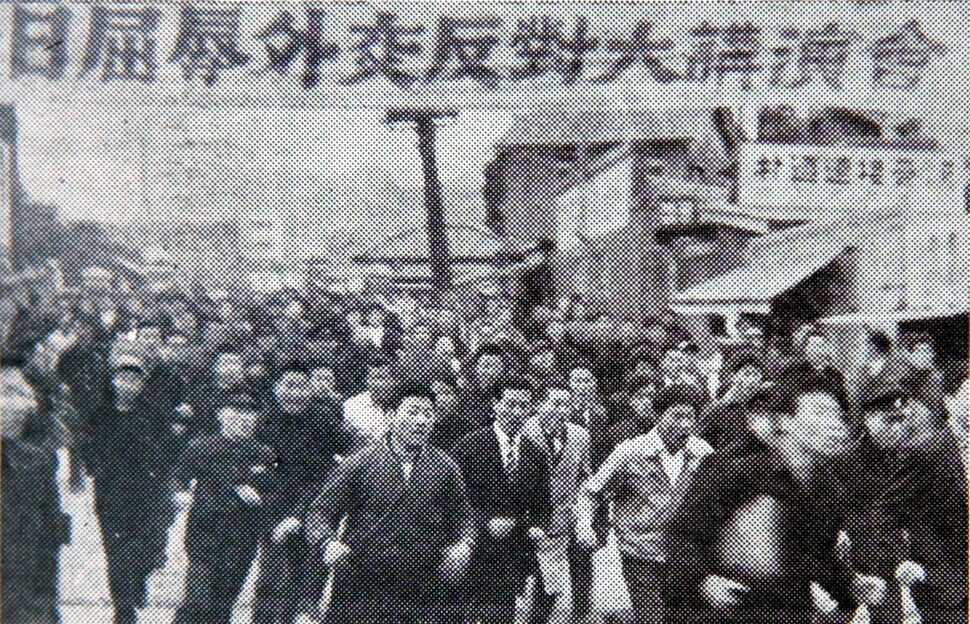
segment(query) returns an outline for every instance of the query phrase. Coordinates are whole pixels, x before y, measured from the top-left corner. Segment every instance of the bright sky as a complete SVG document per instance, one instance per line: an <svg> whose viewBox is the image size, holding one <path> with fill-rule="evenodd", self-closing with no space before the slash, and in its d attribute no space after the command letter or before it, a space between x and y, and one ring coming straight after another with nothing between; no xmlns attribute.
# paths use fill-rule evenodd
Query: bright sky
<svg viewBox="0 0 970 624"><path fill-rule="evenodd" d="M32 200L58 205L64 218L116 222L147 219L145 198L161 200L176 187L186 188L185 178L176 176L171 184L165 184L165 161L177 156L210 174L195 185L217 193L238 191L235 201L213 201L202 214L180 214L184 219L229 219L240 209L238 196L267 199L267 190L279 201L281 195L295 191L304 197L323 194L337 187L352 192L385 186L420 187L422 180L415 132L386 126L376 110L272 110L232 109L220 112L139 110L102 111L97 115L66 105L40 107L27 104L18 107L20 177ZM483 166L491 156L494 142L506 132L515 114L508 111L469 111L440 128L438 135L439 172L446 191L461 192L468 188L481 189ZM187 139L210 143L184 156L172 144Z"/></svg>

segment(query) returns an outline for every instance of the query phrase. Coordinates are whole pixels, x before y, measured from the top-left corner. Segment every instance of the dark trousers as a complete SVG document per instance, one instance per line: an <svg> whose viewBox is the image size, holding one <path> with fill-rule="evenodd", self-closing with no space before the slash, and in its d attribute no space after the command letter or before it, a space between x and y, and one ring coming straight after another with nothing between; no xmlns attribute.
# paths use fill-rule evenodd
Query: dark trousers
<svg viewBox="0 0 970 624"><path fill-rule="evenodd" d="M115 611L115 624L132 624L135 620L135 608L144 606L147 595L146 581L151 572L163 563L168 528L174 517L174 510L171 505L169 492L144 490L135 495L119 492L108 483L101 485L95 481L95 510L99 521L107 563L108 584Z"/></svg>
<svg viewBox="0 0 970 624"><path fill-rule="evenodd" d="M592 551L578 545L573 538L570 542L567 552L570 574L574 618L579 621L588 616L590 607L590 596L592 580Z"/></svg>
<svg viewBox="0 0 970 624"><path fill-rule="evenodd" d="M664 621L662 593L665 574L665 564L660 562L634 558L622 553L622 569L638 624L659 624Z"/></svg>
<svg viewBox="0 0 970 624"><path fill-rule="evenodd" d="M186 534L188 565L184 598L175 615L174 624L229 624L233 606L241 590L249 569L256 555L259 537L244 518L232 518L230 513L229 517L192 519Z"/></svg>
<svg viewBox="0 0 970 624"><path fill-rule="evenodd" d="M300 606L303 595L306 548L301 534L277 545L267 535L260 539L261 551L260 570L255 592L255 603L253 609L253 624L290 624L295 617Z"/></svg>

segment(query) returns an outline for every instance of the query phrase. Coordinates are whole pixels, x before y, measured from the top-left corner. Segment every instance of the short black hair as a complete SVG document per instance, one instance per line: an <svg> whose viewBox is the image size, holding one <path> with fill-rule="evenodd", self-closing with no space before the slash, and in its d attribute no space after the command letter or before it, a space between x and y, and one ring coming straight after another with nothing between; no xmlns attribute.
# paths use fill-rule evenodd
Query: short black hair
<svg viewBox="0 0 970 624"><path fill-rule="evenodd" d="M435 396L428 385L419 382L409 381L399 386L396 390L394 404L395 409L398 409L403 402L408 398L424 398L434 404L435 400Z"/></svg>
<svg viewBox="0 0 970 624"><path fill-rule="evenodd" d="M653 395L656 391L656 381L652 376L641 374L632 376L627 383L627 391L632 395L646 389L650 390Z"/></svg>
<svg viewBox="0 0 970 624"><path fill-rule="evenodd" d="M285 373L298 373L309 376L309 369L306 363L303 362L298 359L293 359L282 362L277 371L277 379L280 379Z"/></svg>
<svg viewBox="0 0 970 624"><path fill-rule="evenodd" d="M774 391L775 397L774 402L775 412L784 414L793 415L797 412L801 400L805 395L818 394L824 394L832 397L844 411L848 409L845 400L836 390L819 381L806 380L799 383L788 381L777 386Z"/></svg>
<svg viewBox="0 0 970 624"><path fill-rule="evenodd" d="M505 379L501 386L503 394L507 390L516 390L520 391L524 390L529 392L533 397L536 393L534 384L527 378L519 376L512 376L506 379Z"/></svg>
<svg viewBox="0 0 970 624"><path fill-rule="evenodd" d="M731 368L732 372L735 373L748 366L755 367L763 373L767 372L763 361L756 355L752 353L745 353L738 356L733 362Z"/></svg>
<svg viewBox="0 0 970 624"><path fill-rule="evenodd" d="M871 345L876 352L881 354L888 355L892 350L892 341L884 332L879 331L871 333L868 337L868 344Z"/></svg>
<svg viewBox="0 0 970 624"><path fill-rule="evenodd" d="M592 373L594 369L593 363L589 360L584 358L578 358L571 363L568 368L571 373L573 370L582 369L588 370Z"/></svg>
<svg viewBox="0 0 970 624"><path fill-rule="evenodd" d="M501 346L494 343L487 343L480 346L474 357L476 363L482 356L496 356L504 359L505 353Z"/></svg>
<svg viewBox="0 0 970 624"><path fill-rule="evenodd" d="M553 378L555 379L546 380L538 390L539 394L543 400L549 399L548 398L550 391L559 390L569 393L570 391L567 384L563 382L560 378Z"/></svg>
<svg viewBox="0 0 970 624"><path fill-rule="evenodd" d="M431 378L429 385L436 383L444 384L454 389L457 389L457 381L454 375L443 372L439 372Z"/></svg>
<svg viewBox="0 0 970 624"><path fill-rule="evenodd" d="M661 415L673 406L680 405L688 405L694 408L695 412L699 415L701 410L706 402L706 399L700 389L696 386L688 384L674 384L663 388L658 391L654 398L654 409L657 414Z"/></svg>
<svg viewBox="0 0 970 624"><path fill-rule="evenodd" d="M366 365L368 369L389 367L393 368L396 362L393 357L380 353L374 353L367 359L367 363Z"/></svg>

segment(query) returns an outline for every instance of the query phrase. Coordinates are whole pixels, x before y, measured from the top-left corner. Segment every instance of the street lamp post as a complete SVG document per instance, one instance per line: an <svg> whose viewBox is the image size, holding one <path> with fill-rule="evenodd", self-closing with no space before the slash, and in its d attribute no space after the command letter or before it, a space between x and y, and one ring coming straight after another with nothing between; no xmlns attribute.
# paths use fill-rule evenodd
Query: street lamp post
<svg viewBox="0 0 970 624"><path fill-rule="evenodd" d="M426 227L429 246L429 253L433 287L438 294L447 291L452 285L447 235L441 185L438 177L435 150L435 129L437 119L455 117L457 112L428 109L393 109L388 111L386 119L387 123L407 123L413 127L418 136L418 146L421 159L424 178L424 198L426 217Z"/></svg>

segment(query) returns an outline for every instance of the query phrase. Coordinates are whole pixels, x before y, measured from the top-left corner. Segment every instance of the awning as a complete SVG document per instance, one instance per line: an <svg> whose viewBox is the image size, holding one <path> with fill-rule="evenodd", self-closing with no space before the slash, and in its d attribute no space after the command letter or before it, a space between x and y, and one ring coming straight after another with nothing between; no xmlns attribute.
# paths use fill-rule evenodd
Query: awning
<svg viewBox="0 0 970 624"><path fill-rule="evenodd" d="M880 313L855 313L825 317L816 321L821 325L862 325L909 322L965 316L968 312L966 306L961 309L932 309L908 310Z"/></svg>
<svg viewBox="0 0 970 624"><path fill-rule="evenodd" d="M845 246L835 245L822 249L808 257L798 258L791 262L745 265L674 295L671 299L669 307L676 313L691 316L711 314L734 315L743 313L770 314L772 299L793 287L831 262L844 250Z"/></svg>

